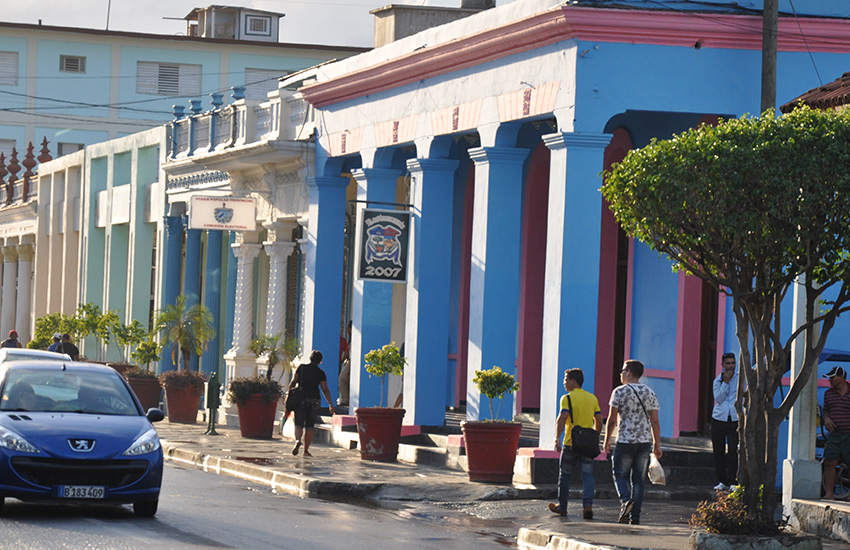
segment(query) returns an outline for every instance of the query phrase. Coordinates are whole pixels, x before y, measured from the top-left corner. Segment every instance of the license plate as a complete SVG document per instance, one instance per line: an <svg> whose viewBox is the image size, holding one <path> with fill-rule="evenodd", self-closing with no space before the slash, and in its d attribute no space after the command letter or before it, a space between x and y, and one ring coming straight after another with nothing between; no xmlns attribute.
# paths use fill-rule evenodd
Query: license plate
<svg viewBox="0 0 850 550"><path fill-rule="evenodd" d="M59 494L60 498L80 499L103 499L106 495L106 488L103 486L59 486Z"/></svg>

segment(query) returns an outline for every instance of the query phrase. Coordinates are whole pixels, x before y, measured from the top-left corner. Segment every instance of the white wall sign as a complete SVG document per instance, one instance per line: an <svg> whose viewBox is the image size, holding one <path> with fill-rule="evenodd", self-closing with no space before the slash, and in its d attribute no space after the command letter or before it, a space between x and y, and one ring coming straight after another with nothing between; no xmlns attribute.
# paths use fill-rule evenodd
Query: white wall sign
<svg viewBox="0 0 850 550"><path fill-rule="evenodd" d="M257 202L255 198L210 197L200 196L191 196L189 215L189 229L256 231L256 206Z"/></svg>

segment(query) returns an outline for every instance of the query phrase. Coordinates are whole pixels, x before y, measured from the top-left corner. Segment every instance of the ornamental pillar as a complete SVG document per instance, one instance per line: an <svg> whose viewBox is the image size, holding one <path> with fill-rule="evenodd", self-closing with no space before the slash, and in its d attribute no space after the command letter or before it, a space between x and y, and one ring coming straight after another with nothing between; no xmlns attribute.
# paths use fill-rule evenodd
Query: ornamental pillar
<svg viewBox="0 0 850 550"><path fill-rule="evenodd" d="M22 244L17 247L18 258L17 287L17 301L15 325L22 345L25 345L31 338L31 333L30 329L33 322L31 315L31 298L32 264L35 249L33 244Z"/></svg>
<svg viewBox="0 0 850 550"><path fill-rule="evenodd" d="M237 262L237 269L234 310L233 338L230 350L224 355L227 369L226 383L236 377L251 377L256 376L256 365L252 357L248 356L253 324L253 296L254 262L260 251L261 245L245 243L237 236L237 242L231 246Z"/></svg>
<svg viewBox="0 0 850 550"><path fill-rule="evenodd" d="M278 240L286 234L290 225L278 222L268 222L263 224L268 230L269 240L263 243L263 247L269 258L269 277L267 301L266 320L264 333L273 336L283 332L285 328L288 282L287 263L294 250L296 242ZM257 361L267 368L267 358L263 357ZM284 339L292 337L292 335L284 334ZM289 382L284 378L283 383Z"/></svg>
<svg viewBox="0 0 850 550"><path fill-rule="evenodd" d="M362 367L364 354L389 343L391 337L393 284L385 282L364 281L354 277L351 308L352 334L350 357L349 407L353 408L361 406L379 406L382 400L381 392L382 386L380 379L368 375ZM395 203L397 178L401 175L399 170L371 168L367 168L351 172L357 182L357 197L359 201L375 201L387 203ZM355 250L359 250L359 244L362 238L360 234L360 216L363 209L367 207L365 202L357 203ZM388 406L394 399L385 395L382 401ZM380 208L392 209L392 206L380 205ZM402 342L396 342L400 347Z"/></svg>
<svg viewBox="0 0 850 550"><path fill-rule="evenodd" d="M610 134L558 133L543 136L544 143L551 149L544 296L541 366L540 433L539 440L546 449L554 448L559 389L565 370L575 365L588 367L596 364L596 336L599 290L600 234L602 204L600 172L603 166L604 150L611 138ZM593 393L594 375L586 370L584 389Z"/></svg>
<svg viewBox="0 0 850 550"><path fill-rule="evenodd" d="M16 284L18 251L15 246L7 246L2 249L3 263L2 296L2 303L0 303L0 334L7 335L10 330L18 330L15 326L16 318L16 303L17 291Z"/></svg>
<svg viewBox="0 0 850 550"><path fill-rule="evenodd" d="M475 199L473 209L473 219L469 303L469 336L467 370L467 418L473 420L481 418L481 397L473 382L476 371L498 366L507 373L515 374L517 327L520 281L523 164L529 155L529 150L503 147L481 147L468 150L475 165ZM514 412L514 394L507 394L502 400L499 414L502 419L512 419Z"/></svg>

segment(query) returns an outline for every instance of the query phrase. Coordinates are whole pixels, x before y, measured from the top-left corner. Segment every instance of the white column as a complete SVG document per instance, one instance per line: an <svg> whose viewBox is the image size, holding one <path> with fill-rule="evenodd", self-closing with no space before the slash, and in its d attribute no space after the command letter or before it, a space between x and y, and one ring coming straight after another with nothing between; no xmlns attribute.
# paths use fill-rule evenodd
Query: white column
<svg viewBox="0 0 850 550"><path fill-rule="evenodd" d="M17 263L17 249L13 246L6 246L2 251L4 267L2 285L2 304L0 304L0 334L7 334L11 330L16 329L15 324L16 301L17 291L16 285Z"/></svg>
<svg viewBox="0 0 850 550"><path fill-rule="evenodd" d="M248 349L252 334L253 306L253 262L262 247L258 244L237 243L231 245L237 261L237 273L232 346L225 356L227 367L227 381L235 377L256 376L256 366L252 357L247 357Z"/></svg>
<svg viewBox="0 0 850 550"><path fill-rule="evenodd" d="M34 253L34 244L22 244L17 247L18 257L18 269L17 276L18 284L16 316L16 329L19 335L19 339L24 346L31 338L31 327L33 323L31 312L31 292L32 268Z"/></svg>
<svg viewBox="0 0 850 550"><path fill-rule="evenodd" d="M277 240L283 228L281 224L274 224L264 224L269 230L270 240L263 243L263 247L269 258L269 283L266 317L265 334L274 335L284 330L287 298L287 262L294 250L295 242Z"/></svg>

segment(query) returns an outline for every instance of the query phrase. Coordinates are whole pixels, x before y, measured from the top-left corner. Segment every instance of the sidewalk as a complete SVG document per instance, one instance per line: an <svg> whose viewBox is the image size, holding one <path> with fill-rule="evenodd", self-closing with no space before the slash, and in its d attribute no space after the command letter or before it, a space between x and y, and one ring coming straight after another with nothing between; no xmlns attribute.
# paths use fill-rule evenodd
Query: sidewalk
<svg viewBox="0 0 850 550"><path fill-rule="evenodd" d="M525 500L523 523L518 531L519 548L568 548L572 550L612 549L676 550L686 548L691 530L687 521L698 503L693 494L648 487L641 526L627 526L616 523L619 506L613 487L598 487L594 508L596 519L586 522L580 519L580 498L571 499L570 518L562 518L546 512L546 502L555 499L557 488L553 485L510 485L470 482L464 472L406 463L380 463L361 460L358 451L332 447L319 443L311 446L312 457L292 456L293 441L276 435L272 440L242 439L238 429L216 426L217 436L203 435L207 425L200 423L193 425L173 424L165 421L154 424L161 438L166 460L214 473L233 476L269 487L274 491L304 497L349 498L377 500L415 501L461 505L496 501ZM830 550L848 547L845 542L825 540L823 548ZM573 489L580 490L580 483Z"/></svg>

